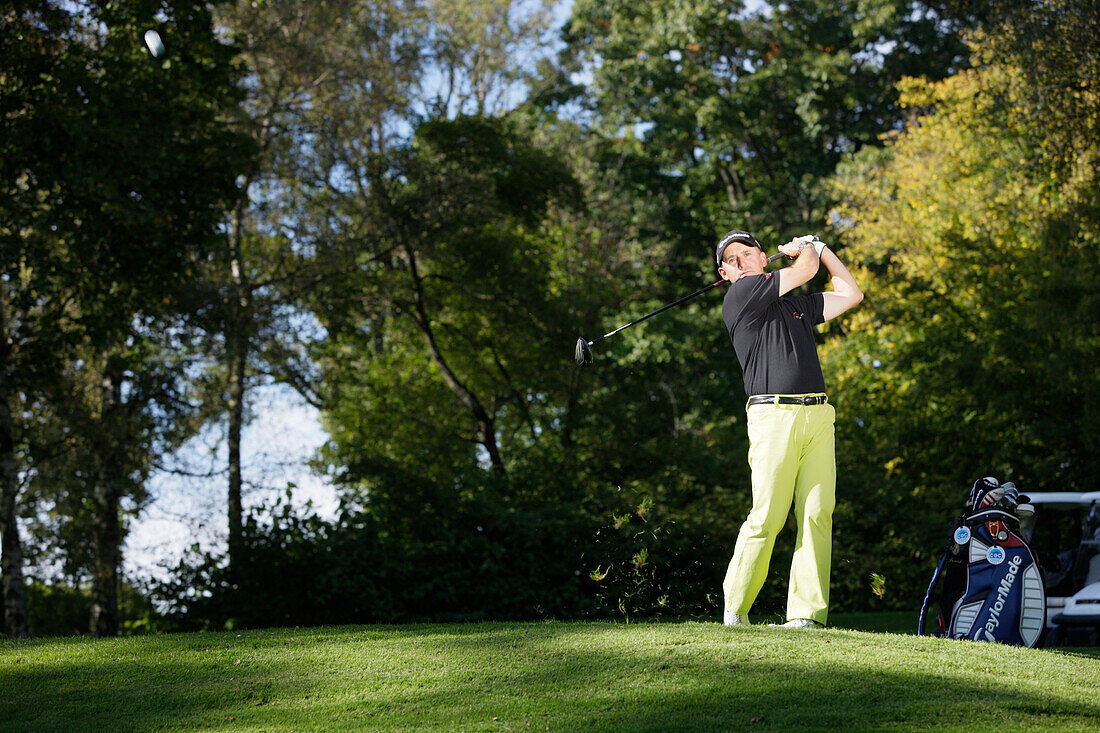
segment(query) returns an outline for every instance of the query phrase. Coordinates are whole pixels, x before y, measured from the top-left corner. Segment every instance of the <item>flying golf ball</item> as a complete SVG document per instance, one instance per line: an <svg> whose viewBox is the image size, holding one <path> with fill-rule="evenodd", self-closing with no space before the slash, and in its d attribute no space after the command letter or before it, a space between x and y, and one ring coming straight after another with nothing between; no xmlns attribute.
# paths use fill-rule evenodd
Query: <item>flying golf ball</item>
<svg viewBox="0 0 1100 733"><path fill-rule="evenodd" d="M148 30L144 35L145 42L153 56L158 58L164 51L164 46L159 33L155 30Z"/></svg>

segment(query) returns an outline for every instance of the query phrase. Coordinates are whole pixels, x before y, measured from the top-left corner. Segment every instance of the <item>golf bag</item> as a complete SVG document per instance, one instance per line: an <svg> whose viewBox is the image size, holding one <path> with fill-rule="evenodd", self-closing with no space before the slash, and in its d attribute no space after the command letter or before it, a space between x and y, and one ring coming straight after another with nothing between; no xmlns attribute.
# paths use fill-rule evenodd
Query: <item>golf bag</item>
<svg viewBox="0 0 1100 733"><path fill-rule="evenodd" d="M931 630L932 635L1035 647L1045 624L1046 609L1044 584L1034 554L1020 532L1018 511L1031 510L1026 496L1018 496L1012 483L1001 485L995 479L985 478L975 483L965 513L954 521L948 545L935 570L920 612L918 634L925 635L928 609L938 600L938 629Z"/></svg>

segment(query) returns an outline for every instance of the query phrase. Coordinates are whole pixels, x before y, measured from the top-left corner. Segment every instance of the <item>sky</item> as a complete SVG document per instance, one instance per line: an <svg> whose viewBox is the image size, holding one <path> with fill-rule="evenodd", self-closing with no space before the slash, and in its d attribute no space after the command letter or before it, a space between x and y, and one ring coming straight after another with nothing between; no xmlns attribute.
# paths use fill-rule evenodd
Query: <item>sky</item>
<svg viewBox="0 0 1100 733"><path fill-rule="evenodd" d="M139 580L168 577L166 567L174 567L193 544L198 543L204 551L224 550L228 529L227 508L228 464L224 425L207 429L163 461L169 469L155 472L146 484L152 499L133 523L124 548L124 575ZM308 464L327 437L321 426L318 412L287 387L275 385L255 388L251 393L250 406L255 416L242 432L243 501L246 508L269 504L284 496L291 486L294 506L302 510L311 501L313 511L325 519L334 518L338 506L335 488L312 471Z"/></svg>

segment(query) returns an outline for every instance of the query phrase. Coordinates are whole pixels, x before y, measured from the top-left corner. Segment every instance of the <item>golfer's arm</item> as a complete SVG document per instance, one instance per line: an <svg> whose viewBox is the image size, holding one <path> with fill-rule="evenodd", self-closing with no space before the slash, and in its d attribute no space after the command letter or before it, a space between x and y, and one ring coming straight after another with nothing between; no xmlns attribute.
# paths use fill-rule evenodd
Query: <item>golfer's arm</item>
<svg viewBox="0 0 1100 733"><path fill-rule="evenodd" d="M830 282L833 288L831 292L824 292L823 316L826 321L835 318L859 304L863 298L863 293L850 272L834 253L827 247L822 250L820 260L830 274Z"/></svg>
<svg viewBox="0 0 1100 733"><path fill-rule="evenodd" d="M796 288L810 281L817 273L820 263L818 255L813 247L805 247L798 255L793 264L778 271L780 297Z"/></svg>

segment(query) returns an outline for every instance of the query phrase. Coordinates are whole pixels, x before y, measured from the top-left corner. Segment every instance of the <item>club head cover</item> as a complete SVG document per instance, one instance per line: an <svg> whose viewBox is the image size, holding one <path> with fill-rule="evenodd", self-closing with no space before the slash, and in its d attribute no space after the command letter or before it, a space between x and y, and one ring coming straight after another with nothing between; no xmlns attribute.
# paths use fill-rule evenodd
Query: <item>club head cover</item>
<svg viewBox="0 0 1100 733"><path fill-rule="evenodd" d="M972 510L977 510L980 506L982 500L988 492L999 487L1000 483L995 477L986 477L976 481L973 486L969 495L967 503Z"/></svg>

